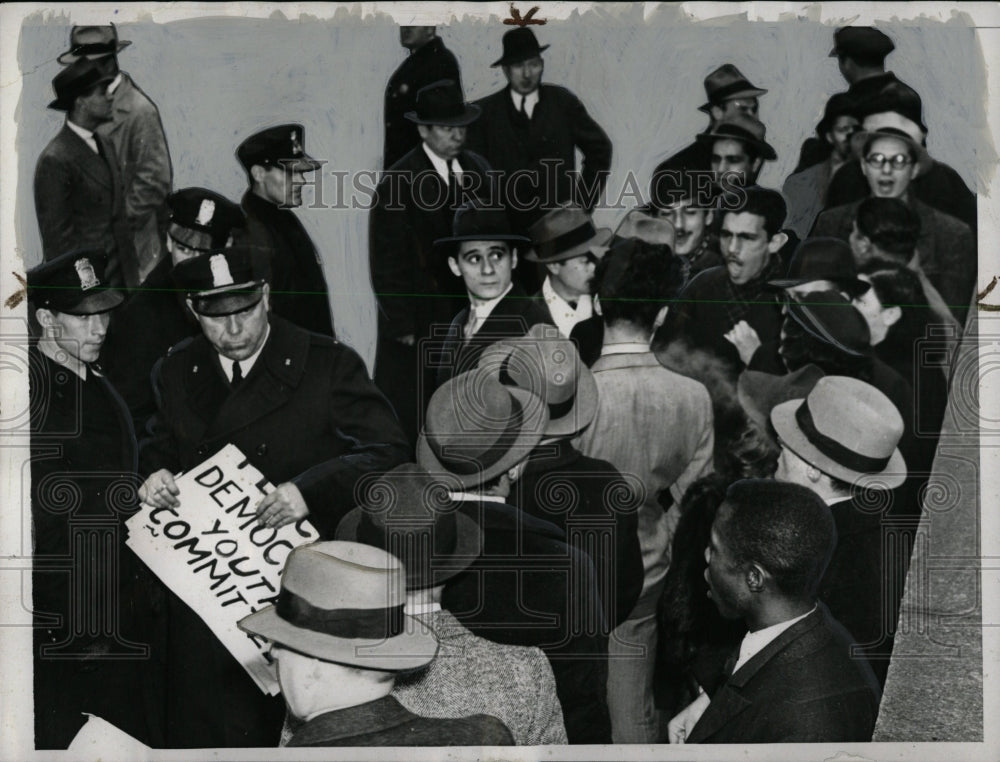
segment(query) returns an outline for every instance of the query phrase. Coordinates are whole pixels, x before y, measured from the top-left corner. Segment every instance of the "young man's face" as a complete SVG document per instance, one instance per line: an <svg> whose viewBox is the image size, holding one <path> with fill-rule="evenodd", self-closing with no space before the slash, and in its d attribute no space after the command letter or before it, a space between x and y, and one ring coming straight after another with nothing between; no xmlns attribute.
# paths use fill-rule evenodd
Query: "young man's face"
<svg viewBox="0 0 1000 762"><path fill-rule="evenodd" d="M716 121L728 120L737 115L746 115L757 117L759 109L759 100L755 97L744 97L740 98L731 98L718 105L711 106L711 115Z"/></svg>
<svg viewBox="0 0 1000 762"><path fill-rule="evenodd" d="M572 298L578 298L590 293L590 287L596 267L596 259L590 254L575 257L547 265L551 278L559 283L564 291L568 293Z"/></svg>
<svg viewBox="0 0 1000 762"><path fill-rule="evenodd" d="M830 143L837 158L842 161L846 161L851 155L851 138L860 127L860 123L857 118L847 115L842 115L835 119L830 130L825 133L826 140Z"/></svg>
<svg viewBox="0 0 1000 762"><path fill-rule="evenodd" d="M791 450L783 443L779 443L781 447L776 471L774 476L776 480L792 483L811 488L815 485L813 480L809 478L808 473L811 468L810 464L804 460Z"/></svg>
<svg viewBox="0 0 1000 762"><path fill-rule="evenodd" d="M103 82L94 86L83 95L79 96L76 101L76 107L83 110L97 122L105 122L112 119L113 111L113 97L108 92L108 82Z"/></svg>
<svg viewBox="0 0 1000 762"><path fill-rule="evenodd" d="M742 617L748 593L743 569L735 560L725 540L725 521L730 511L729 507L723 502L712 525L709 544L705 550L705 560L708 565L703 575L709 587L709 594L722 616L731 619L737 619Z"/></svg>
<svg viewBox="0 0 1000 762"><path fill-rule="evenodd" d="M720 139L714 141L712 149L711 168L720 180L726 176L734 173L741 179L737 184L748 185L753 184L762 163L762 159L752 159L743 142L730 139Z"/></svg>
<svg viewBox="0 0 1000 762"><path fill-rule="evenodd" d="M268 287L265 283L261 299L254 305L237 313L221 316L208 316L194 313L206 337L218 353L233 361L242 361L253 355L262 345L267 334L268 318ZM190 298L187 304L191 305Z"/></svg>
<svg viewBox="0 0 1000 762"><path fill-rule="evenodd" d="M780 246L780 241L770 238L764 226L765 222L762 216L746 212L735 213L729 212L724 217L720 234L720 247L730 279L735 285L741 285L749 282L760 275L768 265L773 254Z"/></svg>
<svg viewBox="0 0 1000 762"><path fill-rule="evenodd" d="M285 208L294 208L300 206L302 202L302 188L306 181L304 172L299 170L286 170L283 166L276 166L263 167L258 180L255 176L257 186L259 190L258 194L275 205Z"/></svg>
<svg viewBox="0 0 1000 762"><path fill-rule="evenodd" d="M457 252L448 258L449 267L454 274L462 278L470 298L482 301L488 301L502 295L511 284L513 268L517 265L517 256L505 241L464 241L459 244Z"/></svg>
<svg viewBox="0 0 1000 762"><path fill-rule="evenodd" d="M166 245L167 249L170 254L172 263L175 266L181 262L191 259L203 253L205 253L192 248L177 240L168 234L166 238Z"/></svg>
<svg viewBox="0 0 1000 762"><path fill-rule="evenodd" d="M85 363L93 362L97 360L106 335L110 319L110 312L86 315L75 315L41 308L38 312L49 315L47 321L39 314L39 320L47 329L51 327L51 334L58 348L73 358Z"/></svg>
<svg viewBox="0 0 1000 762"><path fill-rule="evenodd" d="M467 127L463 126L428 125L418 125L418 130L422 139L435 154L446 161L456 158L462 149L466 141Z"/></svg>
<svg viewBox="0 0 1000 762"><path fill-rule="evenodd" d="M520 95L528 95L535 91L539 88L544 68L542 57L534 57L511 65L502 67L513 91Z"/></svg>
<svg viewBox="0 0 1000 762"><path fill-rule="evenodd" d="M713 219L713 214L711 210L693 207L690 199L685 199L661 211L658 216L670 220L674 227L675 233L675 241L674 250L676 254L686 256L698 250L704 240Z"/></svg>
<svg viewBox="0 0 1000 762"><path fill-rule="evenodd" d="M911 155L909 146L904 140L892 137L884 137L873 140L862 159L862 168L873 196L887 198L901 198L906 192L910 183L917 174L917 166Z"/></svg>

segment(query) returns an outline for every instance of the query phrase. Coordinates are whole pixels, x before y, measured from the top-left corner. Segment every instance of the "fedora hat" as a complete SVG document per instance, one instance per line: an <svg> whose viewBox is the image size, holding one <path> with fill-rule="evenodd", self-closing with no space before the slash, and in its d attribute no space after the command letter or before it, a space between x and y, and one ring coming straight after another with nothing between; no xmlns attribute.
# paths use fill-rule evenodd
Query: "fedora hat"
<svg viewBox="0 0 1000 762"><path fill-rule="evenodd" d="M868 325L861 313L838 291L828 290L819 290L791 297L786 304L786 317L793 320L802 327L806 333L846 354L856 357L871 356L870 335Z"/></svg>
<svg viewBox="0 0 1000 762"><path fill-rule="evenodd" d="M478 105L466 103L460 84L453 80L445 79L434 82L423 87L416 94L416 110L404 113L405 118L419 125L465 126L476 120L481 115L481 109Z"/></svg>
<svg viewBox="0 0 1000 762"><path fill-rule="evenodd" d="M854 154L859 160L864 161L864 153L866 144L879 137L891 137L902 141L908 145L914 153L919 174L924 174L930 169L934 162L920 140L915 140L905 124L900 124L894 112L872 116L866 119L864 128L853 135L851 139L851 147Z"/></svg>
<svg viewBox="0 0 1000 762"><path fill-rule="evenodd" d="M280 166L286 169L306 172L313 171L322 166L321 162L308 155L305 150L305 142L304 125L296 123L288 123L266 128L248 137L237 147L236 154L241 165L248 171L256 164L265 167Z"/></svg>
<svg viewBox="0 0 1000 762"><path fill-rule="evenodd" d="M36 308L46 308L73 315L88 315L106 312L124 303L124 296L120 289L108 285L105 275L108 257L105 252L97 250L78 250L61 255L28 270L26 276L28 297Z"/></svg>
<svg viewBox="0 0 1000 762"><path fill-rule="evenodd" d="M701 112L710 113L712 105L718 105L727 100L738 98L758 97L768 92L768 90L755 87L739 70L736 66L730 63L726 63L707 75L704 81L704 86L708 102L698 108Z"/></svg>
<svg viewBox="0 0 1000 762"><path fill-rule="evenodd" d="M513 232L506 214L503 208L486 206L473 200L456 209L452 222L452 235L433 241L435 249L450 251L458 243L471 240L492 241L507 241L516 249L520 249L529 243L529 239Z"/></svg>
<svg viewBox="0 0 1000 762"><path fill-rule="evenodd" d="M317 659L372 669L398 671L415 669L432 661L437 651L437 640L433 633L405 614L405 570L399 560L383 550L359 543L336 541L327 541L298 546L287 556L276 604L241 619L237 624L241 629Z"/></svg>
<svg viewBox="0 0 1000 762"><path fill-rule="evenodd" d="M208 316L223 316L249 309L262 299L262 286L266 279L261 272L261 262L263 258L259 250L247 245L238 245L204 254L179 262L171 271L172 278L180 289L192 300L192 306L198 314Z"/></svg>
<svg viewBox="0 0 1000 762"><path fill-rule="evenodd" d="M81 58L63 69L53 78L52 85L56 98L48 104L48 108L64 111L68 111L72 108L75 98L87 92L95 86L111 82L115 77L105 71L97 61Z"/></svg>
<svg viewBox="0 0 1000 762"><path fill-rule="evenodd" d="M335 539L362 543L383 549L401 560L406 570L406 589L420 589L440 585L468 567L482 552L482 533L476 522L458 510L459 504L448 494L461 488L447 475L433 476L416 464L403 464L363 485L365 498L361 504L347 513L337 526Z"/></svg>
<svg viewBox="0 0 1000 762"><path fill-rule="evenodd" d="M636 208L628 212L614 232L613 240L618 241L633 238L657 245L670 247L671 253L675 244L676 232L672 221L665 217L655 216L655 210L649 210L642 208Z"/></svg>
<svg viewBox="0 0 1000 762"><path fill-rule="evenodd" d="M860 487L895 488L902 484L906 476L906 464L897 446L904 431L904 422L898 410L883 393L871 385L856 379L842 376L826 376L820 379L804 399L796 399L778 404L770 413L771 422L783 445L822 472Z"/></svg>
<svg viewBox="0 0 1000 762"><path fill-rule="evenodd" d="M849 244L841 239L829 237L804 238L797 246L785 278L768 281L767 286L782 289L797 286L814 281L831 281L848 293L852 298L866 292L871 284L857 277L857 267Z"/></svg>
<svg viewBox="0 0 1000 762"><path fill-rule="evenodd" d="M913 88L898 80L894 79L885 83L879 90L859 101L857 114L867 128L875 128L886 120L885 114L896 114L896 123L888 126L896 126L910 133L913 138L919 142L923 141L928 130L922 119L922 98ZM874 123L868 119L875 115L883 115L882 119Z"/></svg>
<svg viewBox="0 0 1000 762"><path fill-rule="evenodd" d="M70 49L58 56L58 63L65 65L70 64L82 58L97 59L116 54L132 43L130 41L118 39L117 29L114 24L94 26L73 26L70 33Z"/></svg>
<svg viewBox="0 0 1000 762"><path fill-rule="evenodd" d="M696 136L697 141L710 143L720 139L730 139L739 141L754 148L761 159L768 160L777 160L777 154L774 148L765 141L766 127L761 121L752 116L745 114L737 114L727 119L719 122L707 131Z"/></svg>
<svg viewBox="0 0 1000 762"><path fill-rule="evenodd" d="M502 39L503 54L501 58L492 63L490 67L505 66L516 64L526 60L540 56L542 52L548 49L549 45L540 46L536 37L532 30L526 27L520 27L505 33Z"/></svg>
<svg viewBox="0 0 1000 762"><path fill-rule="evenodd" d="M608 228L595 228L591 218L581 206L572 202L562 202L531 225L527 231L533 247L524 255L528 261L539 263L549 263L558 262L588 253L594 247L602 247L608 244L612 237L612 231Z"/></svg>
<svg viewBox="0 0 1000 762"><path fill-rule="evenodd" d="M836 119L842 116L852 116L857 118L858 106L857 100L847 92L835 94L829 98L824 108L823 118L817 123L816 130L817 134L822 137L831 130Z"/></svg>
<svg viewBox="0 0 1000 762"><path fill-rule="evenodd" d="M554 326L536 323L525 336L500 341L487 348L480 358L479 367L489 369L501 383L528 391L543 400L548 407L549 419L544 431L546 437L569 437L585 429L593 420L598 404L598 389L592 372L582 361L573 341L562 336Z"/></svg>
<svg viewBox="0 0 1000 762"><path fill-rule="evenodd" d="M771 411L777 405L792 399L804 399L825 374L819 366L810 363L791 373L783 375L777 375L760 371L746 370L740 374L737 384L737 396L740 405L751 419L759 426L762 431L767 431Z"/></svg>
<svg viewBox="0 0 1000 762"><path fill-rule="evenodd" d="M431 473L445 472L455 477L462 487L470 487L491 481L527 457L543 436L549 419L548 408L542 400L529 391L512 386L503 386L489 368L477 367L446 382L432 396L425 415L425 424L417 443L417 462Z"/></svg>

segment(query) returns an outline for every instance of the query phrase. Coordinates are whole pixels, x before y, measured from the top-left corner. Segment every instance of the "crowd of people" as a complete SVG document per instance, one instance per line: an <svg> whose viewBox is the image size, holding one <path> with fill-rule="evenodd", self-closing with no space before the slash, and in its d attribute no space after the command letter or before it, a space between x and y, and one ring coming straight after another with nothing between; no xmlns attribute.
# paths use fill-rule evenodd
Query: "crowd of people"
<svg viewBox="0 0 1000 762"><path fill-rule="evenodd" d="M872 26L837 29L832 53L849 88L833 95L781 191L756 184L761 166L777 157L759 115L763 90L726 62L704 79L708 126L652 172L648 202L627 212L613 231L591 221L611 166L614 125L599 125L569 89L542 82L546 47L527 25L509 30L499 40L506 87L476 102L465 101L458 61L431 27L401 27L406 56L385 87L384 164L369 216L369 259L379 315L374 375L335 332L323 259L294 211L320 162L306 152L305 125L267 126L234 147L249 184L240 204L201 186L176 189L159 110L117 62L128 43L112 26L74 26L52 85L66 123L36 161L35 198L44 261L27 273L31 345L35 745L66 749L90 711L157 748L328 746L732 743L871 740L887 674L902 591L948 396L950 358L972 300L977 274L975 196L951 168L928 155L920 96L884 66L894 42ZM274 487L253 509L259 526L279 528L308 519L320 537L289 554L274 603L231 625L270 643L282 694L262 692L207 624L125 546L124 521L141 506L183 512L176 477L233 444Z"/></svg>

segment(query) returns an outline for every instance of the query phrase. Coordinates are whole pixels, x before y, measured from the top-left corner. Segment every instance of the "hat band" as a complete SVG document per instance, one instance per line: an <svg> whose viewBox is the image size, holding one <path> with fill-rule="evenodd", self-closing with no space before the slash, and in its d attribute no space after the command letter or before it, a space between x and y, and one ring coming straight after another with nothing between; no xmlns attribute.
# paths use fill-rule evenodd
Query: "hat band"
<svg viewBox="0 0 1000 762"><path fill-rule="evenodd" d="M404 603L393 607L369 609L324 609L315 606L296 594L282 587L275 605L277 616L295 626L339 638L381 640L399 635L404 630Z"/></svg>
<svg viewBox="0 0 1000 762"><path fill-rule="evenodd" d="M71 50L71 54L79 56L97 53L116 53L118 49L116 41L111 41L107 42L91 43L78 45Z"/></svg>
<svg viewBox="0 0 1000 762"><path fill-rule="evenodd" d="M539 257L545 259L559 254L573 247L586 242L595 237L597 233L596 229L591 221L587 220L584 224L552 239L535 244L536 251Z"/></svg>
<svg viewBox="0 0 1000 762"><path fill-rule="evenodd" d="M423 120L428 121L436 119L447 119L462 118L466 113L466 107L463 101L447 103L441 102L433 104L426 104L422 110L418 105L417 111L418 117Z"/></svg>
<svg viewBox="0 0 1000 762"><path fill-rule="evenodd" d="M515 397L511 396L512 408L512 414L505 429L500 433L489 448L471 457L456 458L448 456L444 448L438 453L438 457L442 464L453 473L462 476L469 476L488 469L500 461L503 456L508 453L513 442L522 425L524 416L523 406ZM462 450L467 453L467 449L463 447Z"/></svg>
<svg viewBox="0 0 1000 762"><path fill-rule="evenodd" d="M866 357L867 353L849 347L840 341L823 326L810 320L799 314L807 311L806 306L794 299L789 299L787 312L803 329L809 335L853 357Z"/></svg>
<svg viewBox="0 0 1000 762"><path fill-rule="evenodd" d="M814 421L806 398L796 411L795 416L798 425L802 432L807 438L820 452L841 465L854 471L865 473L877 473L883 471L891 460L891 455L881 458L867 456L850 449L834 439L825 435L818 430Z"/></svg>
<svg viewBox="0 0 1000 762"><path fill-rule="evenodd" d="M755 95L749 95L750 91L759 90L759 88L755 88L747 80L739 80L714 90L708 97L710 103L715 104L742 93L747 94L747 97L758 97Z"/></svg>

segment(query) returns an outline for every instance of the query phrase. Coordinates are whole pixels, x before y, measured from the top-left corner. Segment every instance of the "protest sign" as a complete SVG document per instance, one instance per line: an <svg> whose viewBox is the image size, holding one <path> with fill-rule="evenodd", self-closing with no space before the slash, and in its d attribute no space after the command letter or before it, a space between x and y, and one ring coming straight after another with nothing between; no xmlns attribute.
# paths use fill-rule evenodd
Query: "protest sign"
<svg viewBox="0 0 1000 762"><path fill-rule="evenodd" d="M318 540L318 532L305 519L279 529L258 525L255 510L259 501L274 488L247 460L238 448L230 444L196 467L175 478L181 504L175 508L156 508L146 505L126 523L129 534L126 544L167 586L198 614L264 692L273 695L279 692L275 669L266 656L268 643L237 628L238 620L272 603L279 589L279 579L287 556L295 546Z"/></svg>

